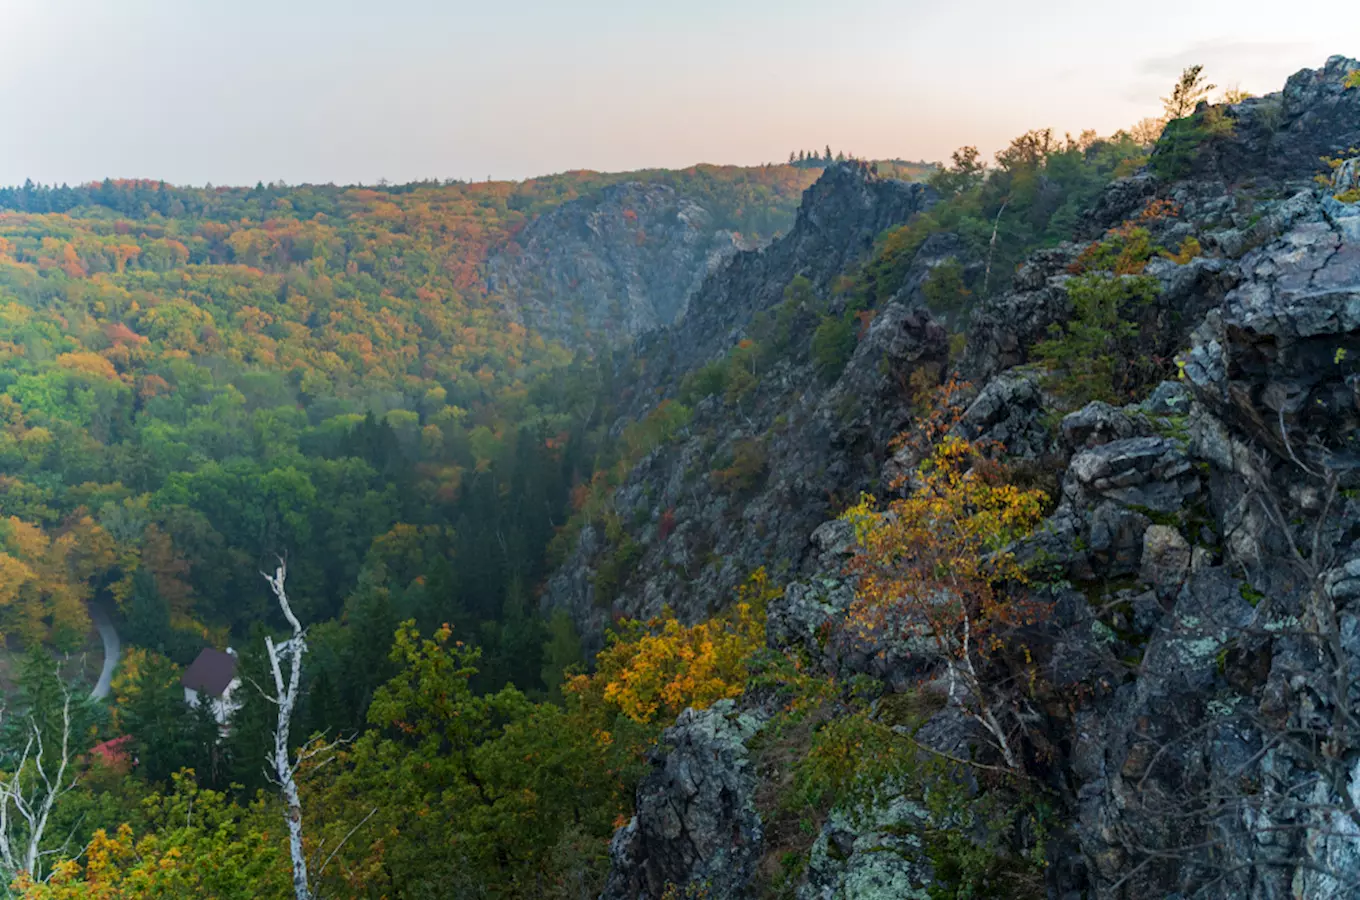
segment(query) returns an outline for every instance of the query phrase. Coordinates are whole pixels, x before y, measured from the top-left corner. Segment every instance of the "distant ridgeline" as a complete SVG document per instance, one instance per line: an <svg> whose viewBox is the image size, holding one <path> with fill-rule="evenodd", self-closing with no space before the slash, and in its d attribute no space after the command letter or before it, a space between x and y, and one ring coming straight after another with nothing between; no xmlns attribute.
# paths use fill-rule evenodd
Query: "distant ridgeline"
<svg viewBox="0 0 1360 900"><path fill-rule="evenodd" d="M895 159L865 160L875 173L883 177L907 181L924 181L940 168L939 164L925 161L912 161ZM843 151L833 152L831 147L827 146L823 151L803 150L790 152L787 164L796 168L809 169L823 169L834 162L854 162L860 159L853 154L847 154Z"/></svg>

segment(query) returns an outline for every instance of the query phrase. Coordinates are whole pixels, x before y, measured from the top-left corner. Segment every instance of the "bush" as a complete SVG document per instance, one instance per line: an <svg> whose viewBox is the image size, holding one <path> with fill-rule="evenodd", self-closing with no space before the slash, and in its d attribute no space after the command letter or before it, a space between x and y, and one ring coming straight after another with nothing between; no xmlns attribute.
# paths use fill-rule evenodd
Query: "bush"
<svg viewBox="0 0 1360 900"><path fill-rule="evenodd" d="M728 367L727 360L723 359L709 363L685 376L680 387L679 397L684 404L692 405L709 396L722 394L726 388Z"/></svg>
<svg viewBox="0 0 1360 900"><path fill-rule="evenodd" d="M613 550L606 553L597 566L593 581L595 592L594 602L597 607L607 607L612 605L645 553L645 548L630 536L622 535Z"/></svg>
<svg viewBox="0 0 1360 900"><path fill-rule="evenodd" d="M1151 157L1151 167L1157 176L1164 179L1178 179L1190 173L1194 163L1206 145L1214 141L1230 138L1235 134L1232 120L1227 117L1222 107L1210 107L1202 112L1172 121L1168 123Z"/></svg>
<svg viewBox="0 0 1360 900"><path fill-rule="evenodd" d="M928 308L933 312L941 314L952 315L964 310L971 295L964 282L962 265L955 259L950 259L933 269L922 286Z"/></svg>
<svg viewBox="0 0 1360 900"><path fill-rule="evenodd" d="M738 493L753 490L759 485L764 476L767 465L767 454L763 440L759 438L748 438L737 441L733 448L731 465L712 471L711 476L715 487L724 491Z"/></svg>
<svg viewBox="0 0 1360 900"><path fill-rule="evenodd" d="M817 315L822 305L815 293L811 282L806 276L798 275L785 287L781 303L756 315L752 321L750 332L763 349L763 359L771 361L787 352L800 319Z"/></svg>
<svg viewBox="0 0 1360 900"><path fill-rule="evenodd" d="M665 399L642 419L625 427L622 436L629 460L638 460L658 447L670 442L680 431L688 425L692 415L690 408L680 403Z"/></svg>
<svg viewBox="0 0 1360 900"><path fill-rule="evenodd" d="M723 615L693 626L682 625L668 609L661 618L644 623L626 621L610 638L609 645L597 656L595 680L604 683L603 699L638 724L671 721L687 707L702 709L719 700L741 696L747 682L750 664L765 644L766 605L781 592L770 582L763 568L757 570L739 590L738 602Z"/></svg>
<svg viewBox="0 0 1360 900"><path fill-rule="evenodd" d="M1176 253L1172 254L1166 251L1162 251L1161 255L1180 265L1188 264L1193 259L1202 255L1203 249L1199 241L1193 236L1187 236L1182 242Z"/></svg>
<svg viewBox="0 0 1360 900"><path fill-rule="evenodd" d="M725 402L730 405L739 404L760 383L756 374L762 355L761 346L751 339L744 339L721 360L714 361L687 375L682 382L678 398L684 403L691 405L709 396L722 395Z"/></svg>
<svg viewBox="0 0 1360 900"><path fill-rule="evenodd" d="M1102 273L1090 273L1068 280L1067 290L1074 307L1074 314L1064 328L1055 324L1050 327L1050 338L1034 346L1034 356L1050 365L1055 370L1049 379L1049 388L1077 406L1096 400L1119 402L1131 386L1132 372L1121 361L1133 351L1125 345L1137 335L1137 326L1123 315L1129 308L1148 304L1154 301L1160 289L1159 282L1148 276L1113 276Z"/></svg>
<svg viewBox="0 0 1360 900"><path fill-rule="evenodd" d="M814 367L818 375L827 382L833 382L841 373L853 354L857 341L855 322L852 316L848 313L841 316L824 318L814 333L811 344L811 348Z"/></svg>

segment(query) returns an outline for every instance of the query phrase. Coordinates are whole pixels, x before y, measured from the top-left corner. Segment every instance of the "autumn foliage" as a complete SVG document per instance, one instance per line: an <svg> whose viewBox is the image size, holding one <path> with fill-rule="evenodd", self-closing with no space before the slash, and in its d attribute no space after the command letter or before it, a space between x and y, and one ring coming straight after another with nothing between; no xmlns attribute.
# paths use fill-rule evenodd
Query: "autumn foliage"
<svg viewBox="0 0 1360 900"><path fill-rule="evenodd" d="M762 567L740 589L738 602L722 615L691 627L682 625L668 609L663 616L645 623L623 622L608 647L597 656L598 671L594 677L603 687L603 699L634 721L642 724L671 720L687 707L704 708L719 700L742 695L753 656L765 645L765 606L778 592ZM579 693L590 689L590 678L580 675L569 687Z"/></svg>
<svg viewBox="0 0 1360 900"><path fill-rule="evenodd" d="M880 508L874 498L866 495L842 517L854 526L857 549L851 568L857 580L857 594L848 626L879 639L926 639L932 642L970 698L976 712L1013 765L1010 749L977 671L977 663L1002 647L1003 638L1011 629L1034 622L1043 612L1043 606L1002 588L1002 584L1024 584L1026 575L1008 548L1038 524L1046 497L1041 491L1022 489L1006 481L1004 468L994 459L999 447L984 441L966 439L957 433L962 385L950 382L917 432L903 440L923 453L918 468L892 485L906 494Z"/></svg>

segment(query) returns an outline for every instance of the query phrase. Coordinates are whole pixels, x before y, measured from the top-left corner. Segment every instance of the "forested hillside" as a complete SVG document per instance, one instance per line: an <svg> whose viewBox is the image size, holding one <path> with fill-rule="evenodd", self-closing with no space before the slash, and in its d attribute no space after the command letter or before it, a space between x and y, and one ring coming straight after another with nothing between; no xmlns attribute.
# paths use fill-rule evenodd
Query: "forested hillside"
<svg viewBox="0 0 1360 900"><path fill-rule="evenodd" d="M409 619L421 633L448 626L481 657L474 685L479 694L514 684L536 696L559 696L563 667L583 662L567 621L550 626L538 616L533 594L545 573L545 546L570 515L570 492L617 443L600 428L611 391L611 345L628 334L597 319L593 333L527 331L519 311L528 303L554 305L570 320L573 299L526 286L511 295L488 279L488 259L520 256L519 236L532 227L533 248L570 240L544 213L582 206L597 218L617 220L616 252L689 241L762 243L789 225L802 190L817 174L779 166L701 168L617 174L573 173L521 183L430 183L371 187L180 188L149 181L0 189L0 614L19 688L11 737L22 744L24 715L60 698L59 682L79 674L71 655L85 653L92 605L111 617L126 646L109 708L93 703L80 716L75 752L126 733L147 789L190 765L200 787L235 788L243 802L262 784L266 734L259 695L248 696L225 743L184 705L176 679L204 646L240 646L242 667L262 660L264 634L284 622L260 574L285 557L294 609L311 627L306 686L294 733L352 734L366 723L373 692L401 666L388 652L399 623ZM635 197L660 193L694 212L695 222L638 218ZM82 842L106 822L65 810L58 812ZM668 274L693 281L712 263L703 256L670 265ZM68 658L60 676L45 659L49 649Z"/></svg>
<svg viewBox="0 0 1360 900"><path fill-rule="evenodd" d="M404 592L416 576L435 578L434 600L411 598L403 608L427 622L496 620L509 593L522 605L542 573L542 546L560 521L570 483L594 464L582 442L596 391L589 347L552 344L515 321L513 299L487 291L483 265L489 254L511 252L517 234L541 212L588 196L612 182L641 179L702 203L716 226L766 239L787 222L807 177L789 169L700 168L684 172L570 175L519 184L423 184L386 188L181 189L148 182L0 190L0 403L4 403L2 515L8 516L5 607L8 631L70 649L89 628L82 601L94 595L118 608L133 642L186 661L211 631L222 640L269 613L255 572L277 552L289 552L299 610L314 622L338 616L367 558ZM463 555L457 582L435 562Z"/></svg>

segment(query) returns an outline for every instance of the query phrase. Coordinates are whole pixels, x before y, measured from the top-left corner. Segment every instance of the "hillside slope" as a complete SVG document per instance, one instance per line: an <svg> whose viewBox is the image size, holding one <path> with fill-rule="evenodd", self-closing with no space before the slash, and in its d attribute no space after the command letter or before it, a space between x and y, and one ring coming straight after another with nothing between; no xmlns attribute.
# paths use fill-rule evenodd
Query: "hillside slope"
<svg viewBox="0 0 1360 900"><path fill-rule="evenodd" d="M792 581L768 607L767 643L796 664L752 683L743 698L684 713L665 736L638 791L636 816L615 834L608 898L660 898L678 890L725 897L869 898L910 896L1292 898L1337 900L1354 895L1360 869L1355 807L1360 739L1353 712L1360 671L1360 504L1360 386L1360 213L1353 160L1360 89L1346 86L1360 62L1335 56L1322 69L1297 73L1280 93L1230 106L1206 107L1169 127L1146 170L1108 186L1077 229L1094 237L1033 253L1007 289L981 299L972 312L967 349L950 367L972 380L949 440L1006 448L999 461L1016 489L1044 486L1051 495L1038 528L986 551L1018 562L999 587L1002 606L972 607L948 594L868 593L862 532L834 517L814 528L761 500L734 500L726 547L760 546L764 565L784 563ZM941 328L909 292L899 313L880 309L841 379L851 376L862 352L884 384L946 377L932 352L888 353L873 337L882 320L919 349ZM668 540L705 521L708 504L681 505L684 465L661 449L644 458L616 498L625 519L651 495L678 504ZM920 443L891 448L883 432L865 428L861 454L837 462L893 485L907 502L932 479ZM626 611L652 612L663 599L693 617L685 596L713 597L705 578L690 572L684 586L659 590L651 540L630 589L619 595ZM854 391L850 419L903 421L874 391ZM967 250L943 236L920 245L914 266L939 265L943 250L970 267ZM708 428L718 442L743 430L744 406ZM818 447L818 430L791 412L799 433L769 440ZM889 567L907 565L921 547L896 548ZM942 559L921 584L964 564ZM1118 315L1104 321L1090 297L1102 297ZM941 620L954 601L969 615ZM1086 400L1115 386L1114 402ZM943 534L961 520L938 519Z"/></svg>

